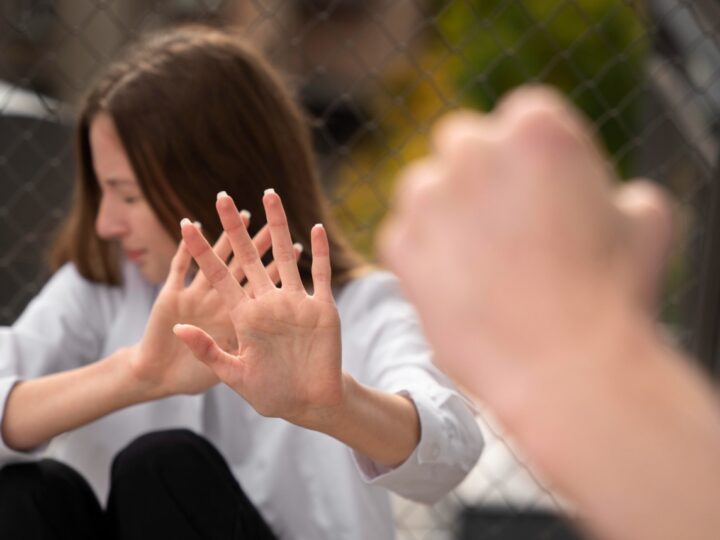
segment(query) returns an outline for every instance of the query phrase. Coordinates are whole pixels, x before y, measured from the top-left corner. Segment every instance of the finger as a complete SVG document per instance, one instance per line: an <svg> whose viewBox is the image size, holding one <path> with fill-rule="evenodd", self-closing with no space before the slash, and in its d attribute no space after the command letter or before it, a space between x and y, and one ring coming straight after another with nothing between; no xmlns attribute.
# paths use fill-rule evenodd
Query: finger
<svg viewBox="0 0 720 540"><path fill-rule="evenodd" d="M451 155L458 146L463 145L465 140L482 136L489 137L493 136L495 124L492 115L484 115L476 111L463 109L449 113L436 122L432 129L431 136L431 144L434 151L441 155Z"/></svg>
<svg viewBox="0 0 720 540"><path fill-rule="evenodd" d="M218 257L222 260L227 262L228 259L232 253L232 248L227 234L223 231L216 242L213 246L213 250Z"/></svg>
<svg viewBox="0 0 720 540"><path fill-rule="evenodd" d="M615 204L625 217L630 226L630 234L626 236L629 240L631 253L634 260L634 267L638 269L637 282L637 291L641 304L654 312L667 265L672 249L674 239L672 210L669 198L660 187L646 180L636 180L623 185L616 191Z"/></svg>
<svg viewBox="0 0 720 540"><path fill-rule="evenodd" d="M228 238L225 232L223 231L213 246L213 250L220 259L227 263L228 259L232 253L232 249ZM199 272L193 280L192 286L202 290L206 290L211 288L211 285L202 272ZM197 221L195 225L200 225Z"/></svg>
<svg viewBox="0 0 720 540"><path fill-rule="evenodd" d="M226 262L227 262L232 252L232 248L229 237L225 231L223 231L218 238L213 247L213 251L217 254L219 258ZM246 227L249 225L251 216L250 212L246 210L240 211L240 216Z"/></svg>
<svg viewBox="0 0 720 540"><path fill-rule="evenodd" d="M267 189L263 197L263 201L272 240L273 259L277 265L283 289L297 291L304 290L298 268L285 212L280 197L271 189Z"/></svg>
<svg viewBox="0 0 720 540"><path fill-rule="evenodd" d="M273 260L266 268L269 277L275 285L279 285L281 280L278 268L276 263ZM293 244L293 248L296 260L299 260L303 250L303 246L299 243Z"/></svg>
<svg viewBox="0 0 720 540"><path fill-rule="evenodd" d="M228 235L231 243L234 255L234 260L250 283L255 294L259 294L274 287L266 272L259 255L258 251L249 236L246 226L231 197L226 192L219 192L216 204L216 208L224 229Z"/></svg>
<svg viewBox="0 0 720 540"><path fill-rule="evenodd" d="M332 290L331 267L329 247L326 230L322 224L317 224L311 229L312 263L313 291L313 296L321 300L333 303Z"/></svg>
<svg viewBox="0 0 720 540"><path fill-rule="evenodd" d="M225 383L230 372L237 376L242 369L242 364L236 357L224 351L214 340L214 339L203 330L195 326L186 324L176 324L173 328L174 333L190 350L197 359L205 364ZM237 380L232 380L235 385Z"/></svg>
<svg viewBox="0 0 720 540"><path fill-rule="evenodd" d="M437 213L441 202L447 199L447 176L446 172L447 160L434 156L417 160L404 168L399 175L396 192L392 205L392 211L388 213L378 235L381 258L394 272L403 274L406 267L410 263L408 257L415 253L423 239L428 238L428 231L434 227L434 220L428 217Z"/></svg>
<svg viewBox="0 0 720 540"><path fill-rule="evenodd" d="M254 244L260 258L261 258L267 253L271 246L271 239L269 229L266 223L252 239L252 243ZM245 275L239 261L234 258L231 262L229 266L234 276L240 283L245 277ZM244 211L240 211L241 215Z"/></svg>
<svg viewBox="0 0 720 540"><path fill-rule="evenodd" d="M442 176L445 163L436 157L428 156L414 161L404 167L398 175L396 191L392 202L394 214L413 216L424 214L426 202L434 203L434 187Z"/></svg>
<svg viewBox="0 0 720 540"><path fill-rule="evenodd" d="M497 120L507 132L529 132L533 140L528 142L530 147L537 147L539 143L545 146L540 152L582 152L590 158L606 162L607 158L596 136L593 126L573 104L559 92L551 87L539 85L528 85L512 91L501 101L493 115L499 117ZM561 146L568 146L569 139L573 139L574 150L564 150ZM553 146L558 149L553 151Z"/></svg>
<svg viewBox="0 0 720 540"><path fill-rule="evenodd" d="M171 261L169 274L165 286L175 290L180 290L184 288L187 274L192 258L191 254L188 250L185 242L181 240L175 253Z"/></svg>
<svg viewBox="0 0 720 540"><path fill-rule="evenodd" d="M227 234L223 231L213 246L213 250L218 256L222 260L227 263L232 253L232 247ZM212 286L201 271L195 278L192 284L201 289L208 289ZM247 227L248 223L249 225L251 213L246 210L241 210L240 215ZM239 277L234 271L235 269L231 262L229 265L231 271L239 282L244 276L241 270L239 272Z"/></svg>
<svg viewBox="0 0 720 540"><path fill-rule="evenodd" d="M393 212L387 216L380 225L377 235L377 243L380 260L384 266L397 275L402 281L405 276L406 265L411 264L408 258L405 254L407 243L403 239L407 236L408 218Z"/></svg>
<svg viewBox="0 0 720 540"><path fill-rule="evenodd" d="M181 231L188 250L197 263L205 277L216 291L220 294L228 309L232 309L239 303L245 300L246 296L242 288L232 275L224 261L220 259L197 228L191 224L189 220L184 219L181 223Z"/></svg>
<svg viewBox="0 0 720 540"><path fill-rule="evenodd" d="M591 126L585 118L568 99L555 89L549 86L537 85L524 85L510 92L501 99L493 114L501 117L505 120L510 121L514 118L523 116L531 111L540 110L551 112L568 124L568 128L578 132L584 132L591 131Z"/></svg>
<svg viewBox="0 0 720 540"><path fill-rule="evenodd" d="M224 261L227 262L232 250L227 235L223 232L214 245L212 249L219 258ZM205 276L203 272L198 272L193 281L192 286L200 291L205 291L213 287Z"/></svg>

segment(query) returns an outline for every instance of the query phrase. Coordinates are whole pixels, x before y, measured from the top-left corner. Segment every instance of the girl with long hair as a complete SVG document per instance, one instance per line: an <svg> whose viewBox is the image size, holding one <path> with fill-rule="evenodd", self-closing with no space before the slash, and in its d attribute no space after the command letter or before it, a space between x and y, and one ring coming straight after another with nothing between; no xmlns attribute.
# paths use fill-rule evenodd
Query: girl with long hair
<svg viewBox="0 0 720 540"><path fill-rule="evenodd" d="M0 535L9 538L392 538L393 522L387 489L425 503L435 501L459 482L478 459L482 441L470 409L446 378L434 368L414 312L390 274L369 267L349 246L333 222L317 179L305 121L279 78L262 58L231 33L205 28L181 28L144 41L107 71L87 95L77 125L77 186L74 205L54 247L55 274L14 325L0 330ZM231 382L207 354L227 354L249 368ZM298 328L290 319L321 298L324 316ZM239 292L255 301L252 321L235 307ZM219 272L192 272L191 251L205 271L209 255ZM188 242L181 241L180 219L187 217L198 223L182 226ZM217 280L229 278L235 285L223 289ZM269 286L277 303L267 307ZM291 238L307 249L293 248Z"/></svg>

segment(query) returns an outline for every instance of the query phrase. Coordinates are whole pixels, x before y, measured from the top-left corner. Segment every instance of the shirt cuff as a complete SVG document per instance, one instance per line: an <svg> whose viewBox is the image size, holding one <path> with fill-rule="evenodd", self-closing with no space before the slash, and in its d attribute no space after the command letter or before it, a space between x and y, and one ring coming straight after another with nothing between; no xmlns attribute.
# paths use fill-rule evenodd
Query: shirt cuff
<svg viewBox="0 0 720 540"><path fill-rule="evenodd" d="M420 441L408 458L402 464L393 468L380 464L353 450L352 454L362 479L369 484L381 485L408 498L427 503L435 502L458 484L472 468L479 458L482 448L482 437L473 414L459 395L450 389L434 388L427 392L403 390L396 393L407 397L412 401L418 413L421 428Z"/></svg>

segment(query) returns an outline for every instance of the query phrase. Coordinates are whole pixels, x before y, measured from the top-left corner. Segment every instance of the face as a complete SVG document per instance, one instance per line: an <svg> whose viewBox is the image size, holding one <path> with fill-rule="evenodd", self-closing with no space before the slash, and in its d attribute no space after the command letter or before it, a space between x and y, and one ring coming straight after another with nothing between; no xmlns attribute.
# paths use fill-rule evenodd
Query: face
<svg viewBox="0 0 720 540"><path fill-rule="evenodd" d="M177 243L163 227L143 194L115 128L112 118L108 114L100 113L93 120L90 126L90 141L94 171L101 190L101 201L95 226L97 233L102 239L119 243L126 258L138 266L145 278L152 283L163 283L168 274L171 260L177 248Z"/></svg>

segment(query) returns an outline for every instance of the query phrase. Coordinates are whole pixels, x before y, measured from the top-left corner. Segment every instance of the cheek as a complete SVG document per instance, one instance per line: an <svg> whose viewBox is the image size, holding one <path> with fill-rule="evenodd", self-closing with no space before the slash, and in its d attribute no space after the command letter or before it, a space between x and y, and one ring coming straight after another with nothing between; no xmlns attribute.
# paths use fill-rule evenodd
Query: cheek
<svg viewBox="0 0 720 540"><path fill-rule="evenodd" d="M154 247L157 251L159 256L169 264L170 259L172 258L177 248L178 243L158 221L156 228L153 233L153 239Z"/></svg>
<svg viewBox="0 0 720 540"><path fill-rule="evenodd" d="M173 255L177 246L177 242L168 232L149 207L145 206L138 209L135 222L142 235L145 236L149 248L156 252L158 256L165 257Z"/></svg>
<svg viewBox="0 0 720 540"><path fill-rule="evenodd" d="M158 222L156 227L152 232L152 237L149 238L148 247L152 253L150 259L152 268L148 268L153 274L152 279L158 283L162 282L166 279L170 269L173 257L177 249L177 243Z"/></svg>

